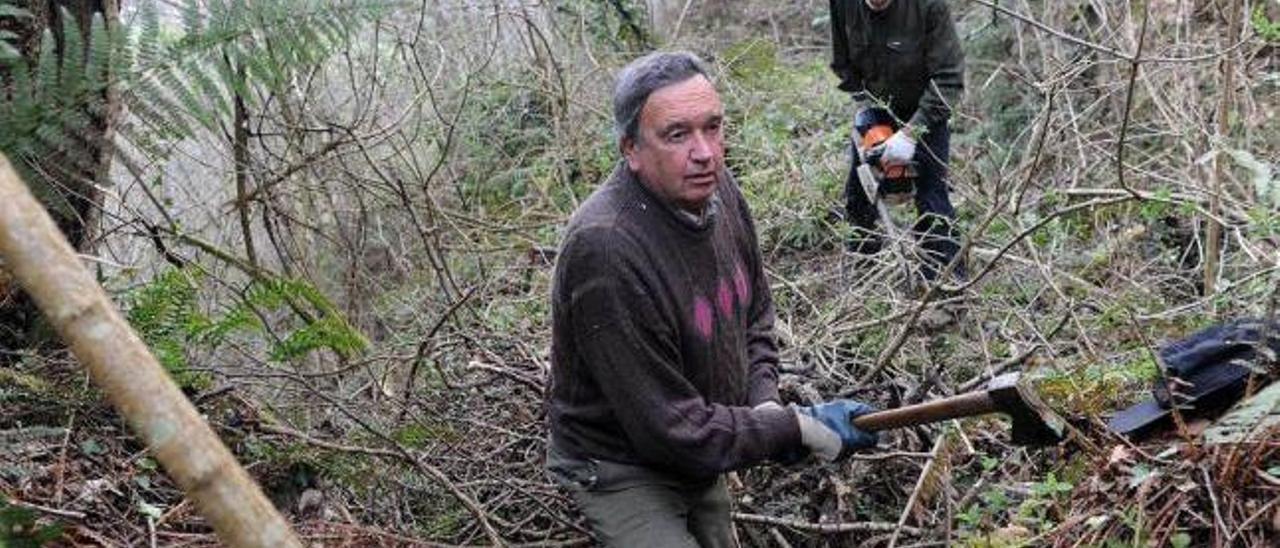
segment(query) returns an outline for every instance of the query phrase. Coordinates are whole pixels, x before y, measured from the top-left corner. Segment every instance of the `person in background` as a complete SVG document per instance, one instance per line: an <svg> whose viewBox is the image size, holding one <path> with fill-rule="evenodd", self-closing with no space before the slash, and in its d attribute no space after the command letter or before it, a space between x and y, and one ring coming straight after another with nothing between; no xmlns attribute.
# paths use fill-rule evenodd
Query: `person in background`
<svg viewBox="0 0 1280 548"><path fill-rule="evenodd" d="M913 197L920 217L913 230L918 236L925 256L924 275L930 280L957 255L959 238L954 226L955 211L949 198L946 180L949 158L949 119L963 92L963 53L945 0L830 0L833 56L831 67L840 80L839 88L851 94L855 104L854 128L868 126L876 108L887 109L897 121L897 131L883 144L883 165L902 165L914 162L918 173ZM846 185L846 217L855 229L848 246L854 253L877 254L884 244L876 229L877 211L862 189L856 173L860 160L855 150ZM952 271L958 280L965 278L965 266L962 262Z"/></svg>
<svg viewBox="0 0 1280 548"><path fill-rule="evenodd" d="M715 547L736 546L724 473L770 461L793 464L809 453L829 462L876 443L878 437L855 429L850 420L871 408L853 400L837 400L810 406L782 406L777 387L777 349L773 333L774 311L753 221L737 184L724 165L724 108L704 63L688 52L658 52L636 59L619 72L613 96L614 123L622 158L608 179L574 213L565 231L553 278L551 371L548 392L548 473L570 492L598 539L608 546Z"/></svg>

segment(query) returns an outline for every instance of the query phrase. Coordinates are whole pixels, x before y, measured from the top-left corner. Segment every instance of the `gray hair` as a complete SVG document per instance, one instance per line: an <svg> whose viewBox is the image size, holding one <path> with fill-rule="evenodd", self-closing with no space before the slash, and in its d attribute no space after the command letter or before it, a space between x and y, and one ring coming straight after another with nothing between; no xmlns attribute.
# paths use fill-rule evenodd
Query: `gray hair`
<svg viewBox="0 0 1280 548"><path fill-rule="evenodd" d="M660 51L648 54L631 62L618 73L613 95L614 133L619 142L627 138L635 139L637 137L640 113L651 94L661 88L682 82L690 78L700 75L710 79L708 70L704 62L697 56L687 51L664 52Z"/></svg>

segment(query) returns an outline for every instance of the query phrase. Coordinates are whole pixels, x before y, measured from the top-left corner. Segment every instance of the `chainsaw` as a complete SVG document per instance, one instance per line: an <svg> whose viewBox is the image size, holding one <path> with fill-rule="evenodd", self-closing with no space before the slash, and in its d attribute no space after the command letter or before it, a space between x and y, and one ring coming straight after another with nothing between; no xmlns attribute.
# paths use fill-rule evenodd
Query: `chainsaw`
<svg viewBox="0 0 1280 548"><path fill-rule="evenodd" d="M898 131L899 124L887 110L877 107L872 107L859 118L856 130L858 134L856 148L861 166L865 166L870 176L865 178L859 173L861 183L869 201L874 204L881 200L894 205L900 204L910 200L914 195L916 180L919 174L914 163L902 164L884 164L883 159L884 144Z"/></svg>
<svg viewBox="0 0 1280 548"><path fill-rule="evenodd" d="M902 164L883 164L884 143L897 131L898 124L886 109L874 107L859 117L855 129L858 135L854 147L859 160L856 172L863 190L868 200L875 208L880 221L905 271L907 283L914 286L910 263L907 258L910 254L903 231L895 221L889 206L910 202L914 196L916 180L919 174L914 163Z"/></svg>

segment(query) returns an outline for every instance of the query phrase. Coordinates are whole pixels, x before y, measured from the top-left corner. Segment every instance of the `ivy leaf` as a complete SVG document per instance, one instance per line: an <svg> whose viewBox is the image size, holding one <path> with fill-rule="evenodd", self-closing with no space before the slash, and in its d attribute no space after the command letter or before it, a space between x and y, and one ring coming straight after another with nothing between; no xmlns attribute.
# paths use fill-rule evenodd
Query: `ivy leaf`
<svg viewBox="0 0 1280 548"><path fill-rule="evenodd" d="M152 519L157 520L163 515L163 511L158 507L144 501L138 501L138 511L144 515Z"/></svg>
<svg viewBox="0 0 1280 548"><path fill-rule="evenodd" d="M1135 488L1143 484L1147 479L1158 475L1159 471L1155 471L1144 465L1139 465L1134 467L1128 484L1130 488Z"/></svg>
<svg viewBox="0 0 1280 548"><path fill-rule="evenodd" d="M0 62L4 62L4 61L20 59L21 55L19 51L6 41L0 40Z"/></svg>
<svg viewBox="0 0 1280 548"><path fill-rule="evenodd" d="M1272 167L1265 162L1258 160L1250 151L1235 149L1227 149L1228 153L1235 163L1249 172L1257 199L1273 207L1280 207L1280 185L1274 180Z"/></svg>
<svg viewBox="0 0 1280 548"><path fill-rule="evenodd" d="M94 439L89 439L80 443L80 450L86 455L98 455L104 453L104 449L98 441Z"/></svg>
<svg viewBox="0 0 1280 548"><path fill-rule="evenodd" d="M10 17L19 18L23 17L28 18L32 18L33 14L29 11L23 8L13 5L5 3L6 4L0 4L0 17Z"/></svg>

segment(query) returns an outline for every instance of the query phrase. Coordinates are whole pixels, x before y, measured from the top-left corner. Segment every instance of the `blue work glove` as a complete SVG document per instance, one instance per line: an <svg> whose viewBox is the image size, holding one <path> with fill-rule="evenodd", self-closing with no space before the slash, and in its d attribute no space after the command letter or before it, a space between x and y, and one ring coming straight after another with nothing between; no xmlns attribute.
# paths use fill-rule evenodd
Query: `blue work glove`
<svg viewBox="0 0 1280 548"><path fill-rule="evenodd" d="M878 433L867 433L855 427L851 422L855 418L874 410L868 405L854 400L840 399L811 406L792 406L800 426L802 442L815 456L826 462L830 462L843 459L856 450L874 447L879 441Z"/></svg>

